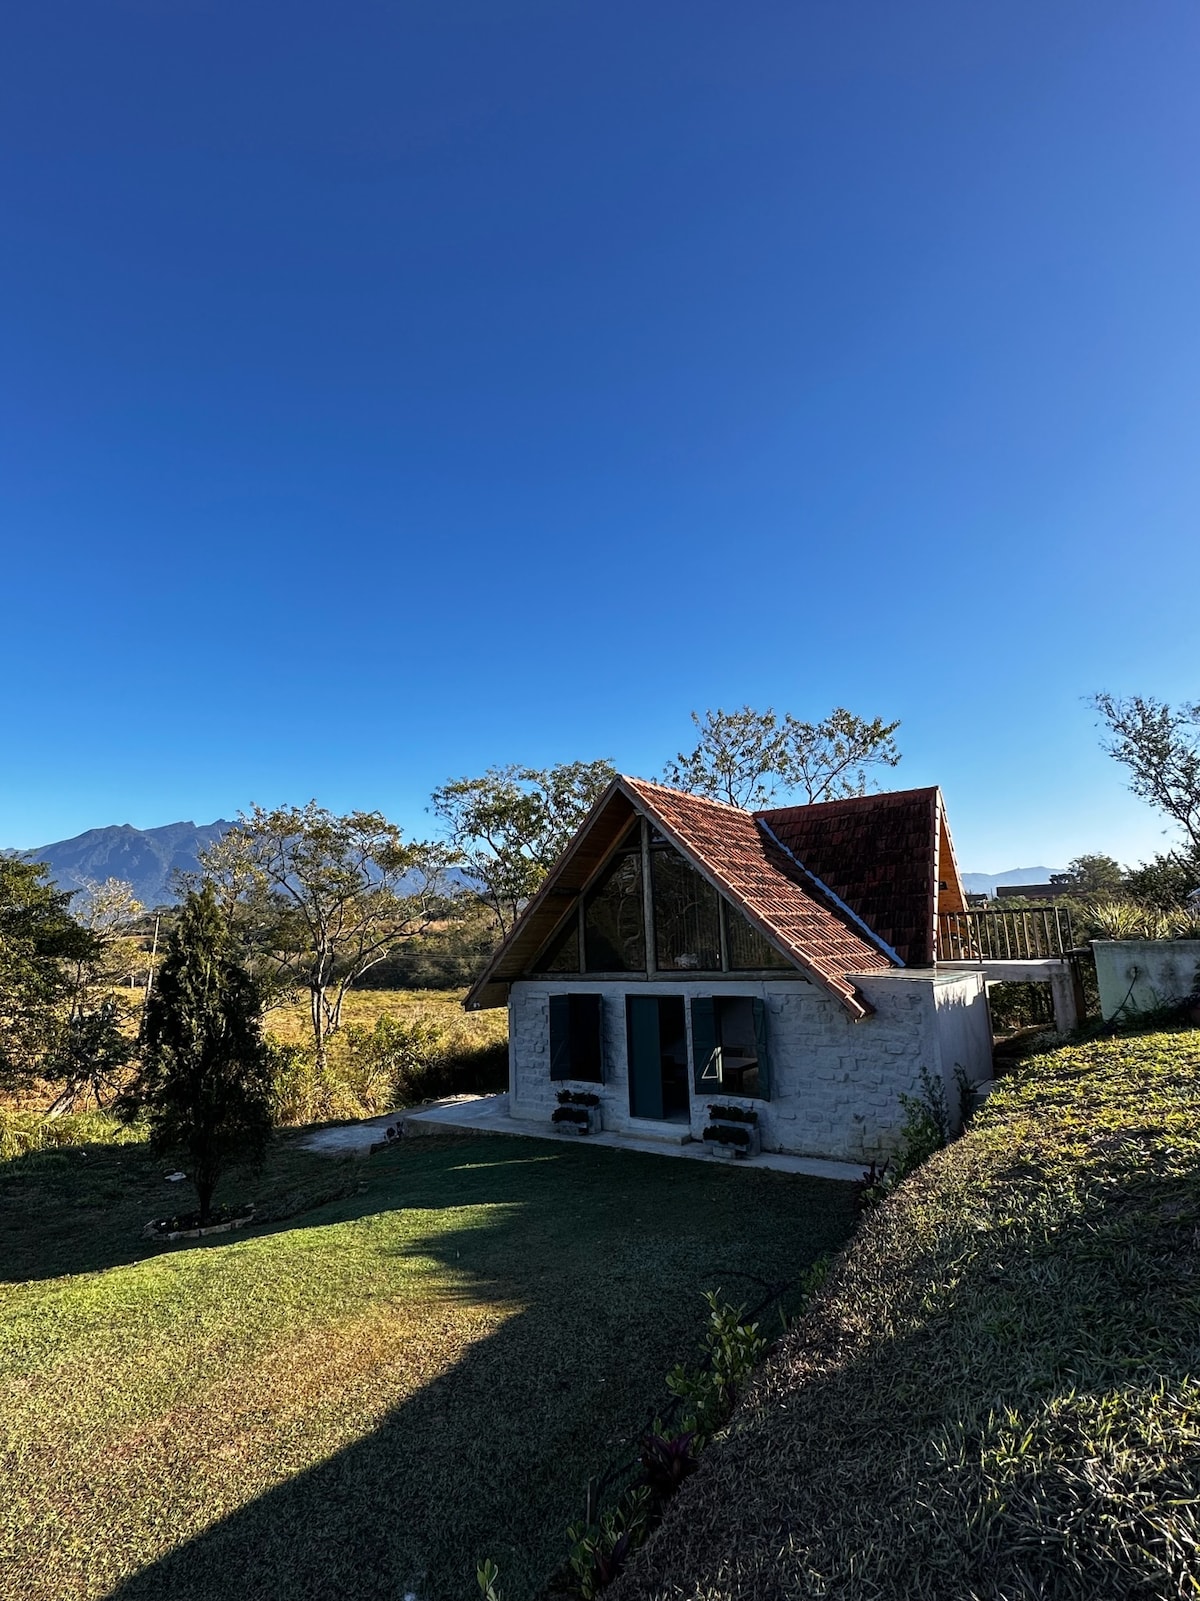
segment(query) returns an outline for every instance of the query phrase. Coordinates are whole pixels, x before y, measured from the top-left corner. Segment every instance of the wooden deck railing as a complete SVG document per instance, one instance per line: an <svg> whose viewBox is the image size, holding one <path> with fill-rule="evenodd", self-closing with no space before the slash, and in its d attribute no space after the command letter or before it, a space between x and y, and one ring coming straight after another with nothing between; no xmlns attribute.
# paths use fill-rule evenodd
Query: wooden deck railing
<svg viewBox="0 0 1200 1601"><path fill-rule="evenodd" d="M937 955L940 961L1003 960L1031 960L1066 956L1075 945L1069 910L1059 907L1043 907L1029 910L1004 910L984 908L938 914Z"/></svg>

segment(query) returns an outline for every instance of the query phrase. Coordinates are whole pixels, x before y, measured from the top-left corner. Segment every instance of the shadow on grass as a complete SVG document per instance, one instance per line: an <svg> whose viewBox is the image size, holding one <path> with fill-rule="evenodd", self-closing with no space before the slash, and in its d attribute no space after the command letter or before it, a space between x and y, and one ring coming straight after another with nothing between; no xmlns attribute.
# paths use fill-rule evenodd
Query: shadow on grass
<svg viewBox="0 0 1200 1601"><path fill-rule="evenodd" d="M235 1167L221 1177L216 1204L254 1203L258 1222L245 1228L174 1242L142 1235L149 1221L195 1210L196 1196L189 1183L168 1184L163 1176L175 1164L152 1153L145 1144L79 1145L28 1153L0 1165L0 1284L34 1281L105 1270L167 1254L222 1249L244 1239L367 1216L397 1205L420 1204L396 1189L399 1167L391 1150L372 1156L314 1153L299 1146L308 1129L276 1136L263 1168ZM461 1143L465 1136L428 1140L431 1152Z"/></svg>
<svg viewBox="0 0 1200 1601"><path fill-rule="evenodd" d="M117 1601L243 1601L301 1601L305 1598L460 1601L474 1593L474 1564L488 1554L500 1563L512 1601L531 1593L563 1554L564 1527L582 1514L586 1482L625 1452L666 1396L663 1378L675 1361L693 1353L705 1312L700 1292L715 1285L736 1301L758 1301L764 1284L796 1280L816 1256L838 1248L855 1222L849 1186L571 1144L496 1138L413 1144L353 1166L367 1186L277 1228L320 1228L390 1210L439 1213L488 1205L486 1227L475 1216L412 1231L394 1254L436 1261L444 1295L498 1309L485 1334L358 1441L253 1499L108 1592ZM145 1514L150 1527L169 1514L174 1489L182 1518L202 1522L207 1473L223 1471L199 1440L193 1470L182 1441L179 1478ZM109 1550L103 1568L114 1573L127 1558Z"/></svg>
<svg viewBox="0 0 1200 1601"><path fill-rule="evenodd" d="M910 1211L873 1218L789 1355L673 1503L663 1527L617 1588L620 1601L660 1601L666 1594L791 1599L818 1593L856 1601L884 1595L898 1601L1184 1596L1200 1585L1200 1425L1195 1406L1197 1270L1200 1265L1200 1165L1149 1174L1114 1159L1089 1165L1085 1207L1077 1212L1047 1176L1024 1197L997 1184L994 1230L971 1230L944 1253L914 1230ZM950 1196L941 1245L957 1232Z"/></svg>

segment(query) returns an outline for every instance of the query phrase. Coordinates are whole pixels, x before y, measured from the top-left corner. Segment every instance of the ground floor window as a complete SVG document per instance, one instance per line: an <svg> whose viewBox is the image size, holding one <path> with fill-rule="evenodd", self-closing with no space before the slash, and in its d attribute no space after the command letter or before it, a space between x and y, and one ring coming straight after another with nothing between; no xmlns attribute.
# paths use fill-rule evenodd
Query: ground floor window
<svg viewBox="0 0 1200 1601"><path fill-rule="evenodd" d="M694 997L691 1003L692 1023L692 1060L695 1090L700 1096L717 1094L766 1099L770 1099L770 1077L767 1047L766 1006L760 998L744 996Z"/></svg>
<svg viewBox="0 0 1200 1601"><path fill-rule="evenodd" d="M556 994L549 997L550 1078L603 1083L602 1000L599 994Z"/></svg>

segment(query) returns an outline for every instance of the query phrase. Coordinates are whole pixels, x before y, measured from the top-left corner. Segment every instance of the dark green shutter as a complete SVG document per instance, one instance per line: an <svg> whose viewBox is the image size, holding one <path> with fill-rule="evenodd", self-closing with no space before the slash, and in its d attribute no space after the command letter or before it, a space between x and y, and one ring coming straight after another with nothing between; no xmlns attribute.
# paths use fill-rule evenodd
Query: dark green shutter
<svg viewBox="0 0 1200 1601"><path fill-rule="evenodd" d="M658 998L626 996L630 1109L631 1116L652 1119L662 1119L664 1115Z"/></svg>
<svg viewBox="0 0 1200 1601"><path fill-rule="evenodd" d="M722 1087L711 1066L717 1048L716 1026L714 1002L711 997L696 997L691 1000L693 1079L696 1094L718 1096ZM704 1078L705 1069L709 1068L709 1076Z"/></svg>
<svg viewBox="0 0 1200 1601"><path fill-rule="evenodd" d="M771 1097L771 1083L770 1064L767 1043L767 1016L765 1002L761 999L756 997L753 1001L753 1010L758 1068L759 1097L768 1101Z"/></svg>
<svg viewBox="0 0 1200 1601"><path fill-rule="evenodd" d="M565 994L554 994L549 997L549 1027L550 1079L567 1079L571 1077L571 1054L570 997Z"/></svg>
<svg viewBox="0 0 1200 1601"><path fill-rule="evenodd" d="M602 998L599 994L570 995L570 1047L571 1077L577 1080L599 1083L603 1083L601 1026L602 1010Z"/></svg>

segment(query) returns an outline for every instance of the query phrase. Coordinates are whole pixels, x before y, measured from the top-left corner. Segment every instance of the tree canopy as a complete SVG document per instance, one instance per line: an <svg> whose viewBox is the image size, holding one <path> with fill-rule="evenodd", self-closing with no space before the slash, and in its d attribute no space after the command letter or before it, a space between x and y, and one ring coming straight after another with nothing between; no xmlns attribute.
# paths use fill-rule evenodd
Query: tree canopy
<svg viewBox="0 0 1200 1601"><path fill-rule="evenodd" d="M747 705L730 713L720 708L690 715L699 737L695 747L665 764L664 783L746 809L765 807L782 794L811 803L867 793L871 768L895 767L902 758L893 737L899 721L888 723L877 717L869 721L839 706L818 723L801 720L787 712L780 718L772 707L761 713Z"/></svg>
<svg viewBox="0 0 1200 1601"><path fill-rule="evenodd" d="M513 765L489 768L483 775L448 781L432 793L433 812L448 825L449 845L480 896L494 914L502 935L507 934L525 901L539 888L551 866L616 773L610 760L565 763L544 769Z"/></svg>
<svg viewBox="0 0 1200 1601"><path fill-rule="evenodd" d="M252 951L263 981L277 992L308 990L316 1059L323 1066L329 1037L339 1027L346 990L405 941L445 912L450 898L445 876L449 853L434 844L404 841L401 830L376 811L337 815L311 802L304 807L254 808L201 857L202 870Z"/></svg>
<svg viewBox="0 0 1200 1601"><path fill-rule="evenodd" d="M54 888L45 865L9 857L0 859L0 1082L11 1086L28 1082L33 1076L52 1076L54 1056L61 1046L68 1023L78 964L95 959L99 946L98 938L74 919L70 911L71 894Z"/></svg>
<svg viewBox="0 0 1200 1601"><path fill-rule="evenodd" d="M1139 695L1119 698L1105 692L1092 696L1092 704L1099 713L1111 737L1103 743L1106 751L1130 772L1130 790L1176 824L1184 833L1189 854L1200 855L1200 703L1184 703L1174 708L1167 703Z"/></svg>

